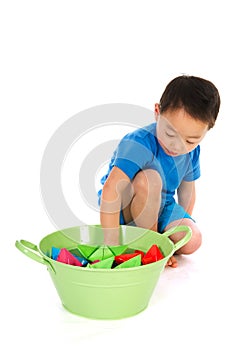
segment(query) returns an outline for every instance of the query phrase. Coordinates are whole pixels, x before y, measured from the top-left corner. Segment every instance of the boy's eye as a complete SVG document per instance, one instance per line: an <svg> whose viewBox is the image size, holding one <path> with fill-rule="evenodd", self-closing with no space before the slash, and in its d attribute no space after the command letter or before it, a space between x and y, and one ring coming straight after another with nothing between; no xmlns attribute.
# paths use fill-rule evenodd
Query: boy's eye
<svg viewBox="0 0 233 350"><path fill-rule="evenodd" d="M192 145L196 143L194 142L193 142L186 140L186 143Z"/></svg>
<svg viewBox="0 0 233 350"><path fill-rule="evenodd" d="M170 137L174 137L176 135L172 134L171 134L167 132L165 132L166 136Z"/></svg>

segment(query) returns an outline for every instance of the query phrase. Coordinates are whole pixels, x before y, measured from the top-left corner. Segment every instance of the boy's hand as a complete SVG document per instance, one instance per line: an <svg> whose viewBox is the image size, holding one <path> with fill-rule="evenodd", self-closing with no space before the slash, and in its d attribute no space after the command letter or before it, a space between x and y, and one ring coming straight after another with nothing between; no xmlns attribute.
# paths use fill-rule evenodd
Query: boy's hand
<svg viewBox="0 0 233 350"><path fill-rule="evenodd" d="M119 229L118 227L116 228L103 228L104 236L104 244L107 246L113 246L120 245L119 236Z"/></svg>
<svg viewBox="0 0 233 350"><path fill-rule="evenodd" d="M115 166L114 166L105 183L102 192L100 210L100 219L104 234L104 244L109 245L119 245L119 231L120 213L122 202L122 197L123 193L128 185L130 184L130 180L126 174L122 170Z"/></svg>

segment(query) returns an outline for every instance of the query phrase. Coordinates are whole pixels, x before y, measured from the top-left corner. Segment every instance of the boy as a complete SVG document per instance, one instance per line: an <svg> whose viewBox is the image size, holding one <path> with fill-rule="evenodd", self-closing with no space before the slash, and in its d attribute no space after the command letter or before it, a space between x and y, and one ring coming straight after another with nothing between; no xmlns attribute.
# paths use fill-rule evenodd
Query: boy
<svg viewBox="0 0 233 350"><path fill-rule="evenodd" d="M159 103L155 104L155 123L127 134L120 142L112 157L107 175L102 178L103 189L99 191L100 209L100 221L105 233L105 245L119 245L119 224L133 224L140 227L153 230L161 233L178 225L186 225L192 228L192 239L175 253L180 254L190 254L196 251L201 245L202 236L195 222L191 216L195 201L195 182L200 176L199 156L200 152L200 143L209 129L214 126L220 108L220 98L217 88L209 81L198 77L182 75L174 79L167 85ZM178 241L184 236L184 232L173 234L170 238L174 243ZM173 256L168 263L171 267L177 267L177 260ZM177 193L178 204L173 198Z"/></svg>

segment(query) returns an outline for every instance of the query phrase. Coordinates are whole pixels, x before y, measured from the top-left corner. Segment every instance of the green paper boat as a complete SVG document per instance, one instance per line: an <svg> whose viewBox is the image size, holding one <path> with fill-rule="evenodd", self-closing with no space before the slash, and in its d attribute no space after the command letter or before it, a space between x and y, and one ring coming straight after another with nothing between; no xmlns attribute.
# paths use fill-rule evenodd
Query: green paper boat
<svg viewBox="0 0 233 350"><path fill-rule="evenodd" d="M91 254L88 258L88 260L92 261L99 260L103 260L107 259L111 257L114 257L114 255L110 249L106 246L101 246Z"/></svg>
<svg viewBox="0 0 233 350"><path fill-rule="evenodd" d="M123 245L119 246L109 246L109 248L115 256L117 255L121 255L124 251L125 252L128 247L129 246Z"/></svg>
<svg viewBox="0 0 233 350"><path fill-rule="evenodd" d="M98 246L93 246L80 244L79 246L78 244L78 248L79 252L83 255L81 256L85 257L86 259L90 258L88 257L94 253L92 252L94 252L100 247Z"/></svg>
<svg viewBox="0 0 233 350"><path fill-rule="evenodd" d="M141 255L138 255L120 264L115 267L117 269L125 268L136 267L141 266Z"/></svg>
<svg viewBox="0 0 233 350"><path fill-rule="evenodd" d="M86 267L94 269L97 268L102 268L111 269L114 259L114 257L109 257L111 258L105 259L103 260L93 264L88 264L88 266Z"/></svg>

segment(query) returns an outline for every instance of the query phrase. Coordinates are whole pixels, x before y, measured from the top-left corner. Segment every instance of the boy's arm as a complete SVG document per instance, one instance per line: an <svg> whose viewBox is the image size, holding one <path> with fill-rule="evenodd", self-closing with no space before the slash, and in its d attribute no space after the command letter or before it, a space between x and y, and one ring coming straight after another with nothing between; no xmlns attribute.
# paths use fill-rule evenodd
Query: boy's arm
<svg viewBox="0 0 233 350"><path fill-rule="evenodd" d="M104 230L104 243L107 245L119 245L119 230L120 214L122 199L122 194L126 187L130 182L129 178L122 170L115 166L114 166L105 183L102 192L100 210L100 221L102 226Z"/></svg>
<svg viewBox="0 0 233 350"><path fill-rule="evenodd" d="M178 198L178 202L185 210L188 214L192 215L192 212L194 207L196 195L195 192L195 181L190 182L184 181L180 184L180 185L177 191Z"/></svg>

